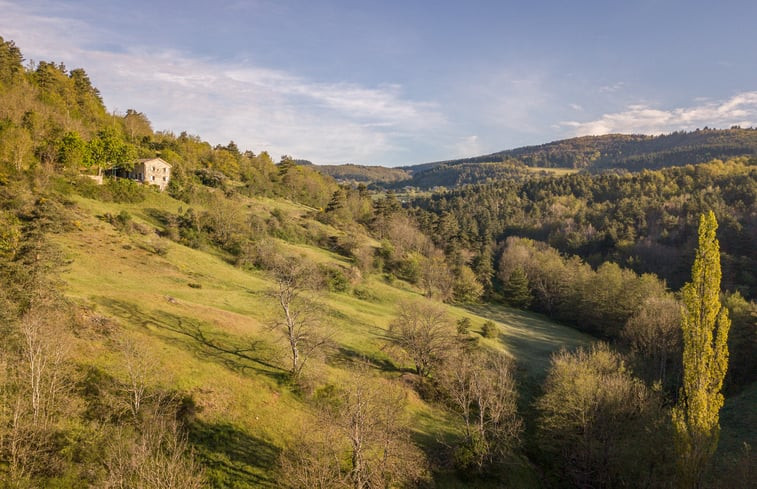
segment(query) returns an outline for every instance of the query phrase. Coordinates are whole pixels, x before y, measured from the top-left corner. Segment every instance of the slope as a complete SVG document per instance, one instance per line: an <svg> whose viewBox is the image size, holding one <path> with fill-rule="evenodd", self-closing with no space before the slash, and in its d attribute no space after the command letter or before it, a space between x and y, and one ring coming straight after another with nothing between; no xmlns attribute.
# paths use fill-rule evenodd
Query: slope
<svg viewBox="0 0 757 489"><path fill-rule="evenodd" d="M310 416L306 402L289 387L279 359L279 345L273 332L267 326L276 311L265 293L273 285L263 272L241 270L227 262L222 254L212 249L195 250L157 236L154 209L177 210L182 204L165 195L154 194L140 204L107 203L76 197L79 229L55 237L71 262L64 277L68 296L110 319L111 335L125 334L149 351L156 365L154 382L190 393L198 411L189 436L207 468L213 487L275 487L278 452L297 436L297 427ZM377 276L363 278L372 295L367 302L347 293L330 293L325 296L328 320L337 327L336 346L311 380L338 379L346 374L343 368L357 357L367 358L390 378L402 377L402 372L384 352L386 327L393 318L397 302L420 295L402 281L390 286ZM591 341L587 336L535 316L508 309L490 306L467 310L449 306L451 316L472 318L475 333L487 317L496 320L502 333L497 340L480 340L489 346L505 350L519 362L522 384L533 385L545 372L551 352L562 347L572 348ZM454 436L457 431L456 421L408 390L417 439L432 450L440 437ZM79 362L102 367L118 378L124 375L107 341L99 340L81 347ZM315 247L278 242L279 246L323 262L345 264L345 258ZM122 211L130 213L142 232L122 233L102 218L107 214L116 215ZM296 216L303 208L280 201L252 198L249 203L264 213L277 206Z"/></svg>

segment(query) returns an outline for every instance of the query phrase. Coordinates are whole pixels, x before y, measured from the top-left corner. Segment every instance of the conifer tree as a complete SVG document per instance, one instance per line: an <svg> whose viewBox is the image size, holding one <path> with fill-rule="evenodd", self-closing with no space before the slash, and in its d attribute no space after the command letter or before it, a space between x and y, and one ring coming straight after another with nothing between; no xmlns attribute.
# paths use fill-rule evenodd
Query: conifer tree
<svg viewBox="0 0 757 489"><path fill-rule="evenodd" d="M530 305L532 300L528 279L522 267L517 267L512 272L508 280L503 286L503 290L507 303L513 307L524 309Z"/></svg>
<svg viewBox="0 0 757 489"><path fill-rule="evenodd" d="M679 456L679 486L685 488L699 488L707 463L717 447L720 429L719 422L719 413L724 401L721 390L728 363L727 337L730 325L727 308L722 307L719 299L721 275L719 244L716 238L717 222L714 213L710 212L700 217L699 240L692 271L692 281L683 287L682 329L683 335L683 382L678 401L672 413L676 446Z"/></svg>

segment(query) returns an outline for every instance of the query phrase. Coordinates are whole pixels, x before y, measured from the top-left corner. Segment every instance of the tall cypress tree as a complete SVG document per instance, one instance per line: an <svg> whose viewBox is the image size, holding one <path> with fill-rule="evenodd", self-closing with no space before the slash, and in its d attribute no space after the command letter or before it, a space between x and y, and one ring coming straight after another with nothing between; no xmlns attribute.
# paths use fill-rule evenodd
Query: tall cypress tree
<svg viewBox="0 0 757 489"><path fill-rule="evenodd" d="M721 274L719 244L716 238L717 220L711 211L700 218L699 239L692 271L692 281L683 287L682 329L683 333L683 382L678 401L672 413L676 445L679 456L679 487L696 488L700 487L707 463L717 447L720 429L719 412L724 402L721 390L728 363L727 338L730 326L727 308L722 307L719 299Z"/></svg>

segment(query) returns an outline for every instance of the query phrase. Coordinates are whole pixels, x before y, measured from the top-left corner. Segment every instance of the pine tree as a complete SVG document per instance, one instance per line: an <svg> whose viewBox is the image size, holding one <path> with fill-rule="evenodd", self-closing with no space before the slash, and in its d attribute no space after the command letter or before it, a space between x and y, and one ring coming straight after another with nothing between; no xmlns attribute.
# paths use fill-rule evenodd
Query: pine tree
<svg viewBox="0 0 757 489"><path fill-rule="evenodd" d="M722 307L719 299L721 275L719 244L716 238L717 222L714 213L710 212L700 217L699 240L692 271L692 281L684 286L682 293L684 306L682 310L683 352L683 383L678 402L672 412L676 446L679 456L679 486L686 488L699 488L707 463L717 447L720 429L719 422L719 413L724 401L721 390L728 363L727 339L730 323L727 309Z"/></svg>
<svg viewBox="0 0 757 489"><path fill-rule="evenodd" d="M532 297L529 287L528 279L524 271L521 267L517 267L512 272L508 280L503 286L503 292L507 303L513 307L524 309L531 305Z"/></svg>

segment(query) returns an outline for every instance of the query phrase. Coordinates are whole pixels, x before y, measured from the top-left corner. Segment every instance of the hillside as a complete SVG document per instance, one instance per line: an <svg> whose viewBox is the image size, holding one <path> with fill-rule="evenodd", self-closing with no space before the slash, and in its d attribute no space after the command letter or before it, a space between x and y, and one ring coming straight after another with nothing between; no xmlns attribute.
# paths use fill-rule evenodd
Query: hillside
<svg viewBox="0 0 757 489"><path fill-rule="evenodd" d="M586 136L557 141L535 146L522 147L481 156L402 167L415 174L440 165L452 166L470 163L499 162L517 162L530 167L589 169L623 168L628 170L653 169L669 166L701 163L714 159L724 159L737 156L749 156L757 154L757 129L751 128L711 129L707 128L690 132L682 131L658 136L613 134L598 136Z"/></svg>
<svg viewBox="0 0 757 489"><path fill-rule="evenodd" d="M740 156L757 156L757 128L705 129L690 132L681 131L659 136L614 134L599 136L586 136L557 141L541 145L523 147L480 156L407 166L401 168L379 170L380 167L356 167L352 165L314 167L319 171L345 181L353 180L396 189L411 187L426 189L437 187L453 188L469 184L476 184L507 179L522 179L542 170L577 170L598 171L616 169L635 171L702 163L716 159L727 159Z"/></svg>
<svg viewBox="0 0 757 489"><path fill-rule="evenodd" d="M75 360L81 367L101 369L116 377L127 374L115 360L109 335L127 336L151 357L150 385L171 385L190 396L197 412L189 426L189 438L204 465L213 487L277 487L277 455L296 437L300 420L314 414L307 400L288 387L279 344L268 325L276 315L275 303L266 293L277 286L265 272L239 270L212 249L191 249L160 236L166 231L154 217L157 211L176 213L184 203L156 193L140 204L107 203L75 197L76 229L56 235L52 241L61 247L68 264L64 275L66 295L106 323L107 330L76 345ZM344 378L357 357L366 360L388 379L399 379L404 370L385 354L386 329L395 316L396 303L421 297L411 286L402 282L389 285L378 277L369 276L343 292L326 293L323 297L327 315L338 333L322 364L309 371L307 382L317 385ZM482 340L487 346L510 354L521 368L520 382L530 386L543 380L552 351L586 344L591 338L564 327L521 311L493 306L469 310L448 306L448 314L455 319L466 317L472 321L474 338L485 320L494 318L501 332L497 340ZM428 452L440 450L435 440L454 435L460 428L457 422L435 404L425 402L407 389L414 435ZM294 245L277 240L275 247L332 267L350 267L350 261L337 254L308 245ZM239 203L265 215L277 208L297 224L308 226L307 208L280 201L253 199ZM129 214L130 231L120 230L101 216ZM372 291L366 300L355 296L366 286ZM326 233L341 234L337 229L323 228ZM438 480L439 487L446 485L447 475Z"/></svg>
<svg viewBox="0 0 757 489"><path fill-rule="evenodd" d="M369 166L349 164L343 165L318 165L313 167L319 172L323 174L328 175L341 182L366 183L374 183L391 184L397 182L406 180L410 175L407 171L395 168L389 168L378 166Z"/></svg>

